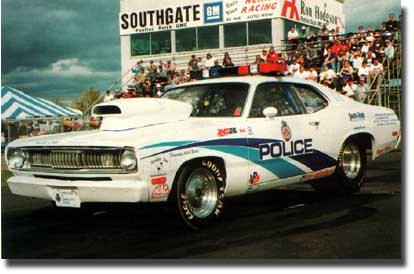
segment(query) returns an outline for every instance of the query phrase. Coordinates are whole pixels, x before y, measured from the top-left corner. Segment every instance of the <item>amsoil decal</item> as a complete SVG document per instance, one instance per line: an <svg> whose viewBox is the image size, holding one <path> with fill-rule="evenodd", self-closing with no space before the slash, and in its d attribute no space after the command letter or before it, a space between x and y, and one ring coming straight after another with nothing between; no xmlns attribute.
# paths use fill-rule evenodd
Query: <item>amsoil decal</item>
<svg viewBox="0 0 414 274"><path fill-rule="evenodd" d="M230 128L226 128L220 129L217 130L217 135L218 137L222 137L234 134L242 133L246 133L246 129L242 128L238 129L234 127Z"/></svg>
<svg viewBox="0 0 414 274"><path fill-rule="evenodd" d="M152 199L157 199L164 198L168 197L169 189L168 185L165 183L163 184L158 184L154 189L151 196Z"/></svg>

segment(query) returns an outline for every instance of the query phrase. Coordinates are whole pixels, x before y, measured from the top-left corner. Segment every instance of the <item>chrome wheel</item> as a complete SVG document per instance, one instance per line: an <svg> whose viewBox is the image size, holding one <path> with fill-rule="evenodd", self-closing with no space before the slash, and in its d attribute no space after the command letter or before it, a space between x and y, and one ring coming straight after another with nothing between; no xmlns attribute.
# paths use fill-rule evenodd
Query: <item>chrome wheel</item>
<svg viewBox="0 0 414 274"><path fill-rule="evenodd" d="M355 179L358 175L360 171L362 164L359 148L356 144L350 143L349 143L345 145L345 146L342 153L342 167L345 174L347 178L352 179L350 180Z"/></svg>
<svg viewBox="0 0 414 274"><path fill-rule="evenodd" d="M200 218L204 218L210 215L215 209L218 198L218 193L216 184L214 176L207 170L203 169L198 169L191 174L187 180L185 188L185 192L190 210L194 216Z"/></svg>

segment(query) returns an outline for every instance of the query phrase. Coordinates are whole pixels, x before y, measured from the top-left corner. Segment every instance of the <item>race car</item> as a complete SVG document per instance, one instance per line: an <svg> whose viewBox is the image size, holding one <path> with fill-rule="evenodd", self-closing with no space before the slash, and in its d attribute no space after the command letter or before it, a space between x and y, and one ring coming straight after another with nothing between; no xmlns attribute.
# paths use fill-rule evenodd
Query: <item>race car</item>
<svg viewBox="0 0 414 274"><path fill-rule="evenodd" d="M96 105L93 109L93 115L103 120L100 129L89 131L37 137L13 141L6 149L7 165L14 175L7 182L13 194L48 199L60 207L80 207L82 203L95 202L170 202L177 208L186 224L196 230L218 219L225 208L225 198L276 188L294 183L310 181L317 191L335 191L343 193L355 193L360 189L366 174L368 151L373 159L396 148L400 140L400 121L391 109L356 102L314 82L288 77L250 75L203 80L181 84L168 91L162 98L142 98L113 101Z"/></svg>

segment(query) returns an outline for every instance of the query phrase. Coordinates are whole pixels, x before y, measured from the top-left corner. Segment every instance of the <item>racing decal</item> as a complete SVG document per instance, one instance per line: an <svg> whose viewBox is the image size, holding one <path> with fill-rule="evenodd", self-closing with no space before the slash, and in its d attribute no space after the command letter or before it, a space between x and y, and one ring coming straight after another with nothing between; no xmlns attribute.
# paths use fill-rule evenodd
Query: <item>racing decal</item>
<svg viewBox="0 0 414 274"><path fill-rule="evenodd" d="M222 137L234 134L242 133L246 133L246 129L241 128L239 129L238 129L234 127L233 128L229 128L219 129L217 131L217 135L218 137Z"/></svg>
<svg viewBox="0 0 414 274"><path fill-rule="evenodd" d="M396 125L399 121L397 116L393 113L378 113L374 115L373 124L377 126L381 126Z"/></svg>
<svg viewBox="0 0 414 274"><path fill-rule="evenodd" d="M312 173L306 174L302 177L305 179L316 179L325 177L329 176L333 174L335 170L335 167L331 167L329 168L323 169Z"/></svg>
<svg viewBox="0 0 414 274"><path fill-rule="evenodd" d="M152 177L151 180L151 184L155 185L164 184L167 182L167 177L165 176L159 176L157 177Z"/></svg>
<svg viewBox="0 0 414 274"><path fill-rule="evenodd" d="M152 199L157 199L164 198L168 197L169 192L169 188L167 184L165 183L161 184L158 184L154 189L151 196Z"/></svg>
<svg viewBox="0 0 414 274"><path fill-rule="evenodd" d="M304 169L300 166L306 166L313 170L318 170L335 165L337 160L328 155L312 148L312 139L297 140L286 143L281 140L274 139L246 138L235 138L229 139L225 139L217 139L199 142L196 142L173 148L169 148L164 150L141 158L141 160L149 158L166 153L177 153L182 155L180 151L196 147L205 149L214 150L242 158L266 169L279 178L286 178L309 173L309 169ZM275 156L281 153L280 157L272 157L271 152ZM288 157L293 160L287 161ZM295 161L301 164L294 164ZM259 148L261 145L261 153Z"/></svg>
<svg viewBox="0 0 414 274"><path fill-rule="evenodd" d="M388 152L392 150L393 149L389 146L385 146L385 147L381 149L377 149L376 152L377 155L380 155L386 153L384 152Z"/></svg>
<svg viewBox="0 0 414 274"><path fill-rule="evenodd" d="M356 121L366 120L365 119L365 113L363 112L357 112L355 113L348 113L349 118L351 122Z"/></svg>
<svg viewBox="0 0 414 274"><path fill-rule="evenodd" d="M282 122L281 131L282 137L283 137L285 141L289 141L291 138L292 137L291 130L287 124L287 122L283 121Z"/></svg>
<svg viewBox="0 0 414 274"><path fill-rule="evenodd" d="M257 185L260 181L261 177L260 176L257 172L252 172L254 173L250 174L248 182L249 185Z"/></svg>

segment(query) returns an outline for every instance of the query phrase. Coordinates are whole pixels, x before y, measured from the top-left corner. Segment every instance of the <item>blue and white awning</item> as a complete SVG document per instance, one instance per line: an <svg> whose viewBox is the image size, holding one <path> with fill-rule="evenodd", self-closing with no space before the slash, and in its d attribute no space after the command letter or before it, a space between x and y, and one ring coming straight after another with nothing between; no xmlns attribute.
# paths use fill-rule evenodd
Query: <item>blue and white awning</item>
<svg viewBox="0 0 414 274"><path fill-rule="evenodd" d="M9 87L5 86L1 88L1 120L10 119L23 119L33 117L58 117L77 116L82 115L81 111L72 109L64 106L58 105L54 103L38 97L31 96L20 91Z"/></svg>

